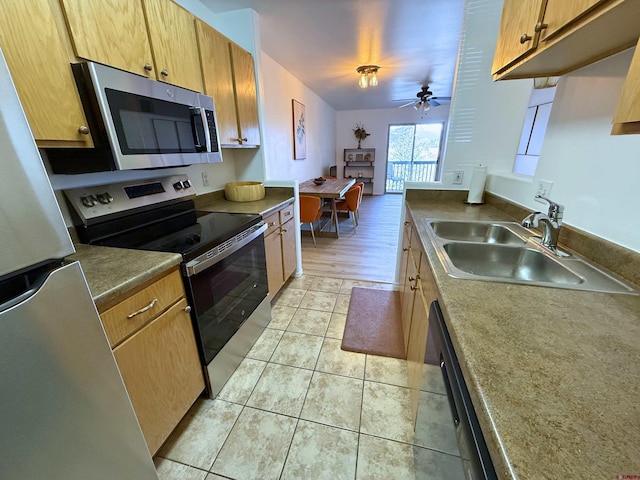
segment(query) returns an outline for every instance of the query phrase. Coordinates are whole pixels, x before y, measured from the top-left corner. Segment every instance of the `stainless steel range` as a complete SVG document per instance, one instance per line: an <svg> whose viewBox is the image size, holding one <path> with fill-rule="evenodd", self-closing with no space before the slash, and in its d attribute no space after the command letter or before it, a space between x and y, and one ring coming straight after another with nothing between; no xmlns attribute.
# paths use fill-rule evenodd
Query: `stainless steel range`
<svg viewBox="0 0 640 480"><path fill-rule="evenodd" d="M210 397L215 397L267 325L271 317L270 304L267 298L267 276L263 233L267 228L260 215L197 211L194 204L195 189L186 175L176 175L157 179L88 187L64 191L73 208L74 224L81 242L95 245L179 253L183 258L181 268L194 328Z"/></svg>

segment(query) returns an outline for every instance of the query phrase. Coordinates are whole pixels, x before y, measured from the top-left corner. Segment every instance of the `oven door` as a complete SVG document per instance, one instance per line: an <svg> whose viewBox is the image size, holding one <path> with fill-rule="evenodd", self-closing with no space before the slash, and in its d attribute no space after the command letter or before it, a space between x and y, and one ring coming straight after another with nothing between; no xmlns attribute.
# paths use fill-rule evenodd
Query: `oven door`
<svg viewBox="0 0 640 480"><path fill-rule="evenodd" d="M187 291L192 308L192 313L203 366L209 364L212 360L265 298L268 291L264 238L261 232L258 236L226 257L194 275L186 277Z"/></svg>

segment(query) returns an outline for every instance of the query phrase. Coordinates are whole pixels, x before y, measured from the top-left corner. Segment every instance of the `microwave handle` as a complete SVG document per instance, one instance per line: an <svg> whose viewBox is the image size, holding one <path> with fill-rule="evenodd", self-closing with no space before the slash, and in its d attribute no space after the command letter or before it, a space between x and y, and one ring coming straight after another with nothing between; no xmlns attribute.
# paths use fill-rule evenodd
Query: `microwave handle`
<svg viewBox="0 0 640 480"><path fill-rule="evenodd" d="M206 109L198 107L191 107L191 120L194 139L194 144L198 152L211 152L211 139L209 130L207 127Z"/></svg>

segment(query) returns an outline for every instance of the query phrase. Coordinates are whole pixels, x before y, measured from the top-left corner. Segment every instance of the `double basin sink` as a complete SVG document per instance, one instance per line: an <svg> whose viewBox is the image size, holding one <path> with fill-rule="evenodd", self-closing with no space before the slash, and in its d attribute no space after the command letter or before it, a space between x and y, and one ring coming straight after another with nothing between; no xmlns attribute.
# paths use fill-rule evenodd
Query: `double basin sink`
<svg viewBox="0 0 640 480"><path fill-rule="evenodd" d="M447 273L456 278L483 280L612 293L640 294L637 290L622 280L603 270L576 254L560 250L554 252L540 245L538 236L533 232L514 222L455 221L432 219L424 219L429 237Z"/></svg>

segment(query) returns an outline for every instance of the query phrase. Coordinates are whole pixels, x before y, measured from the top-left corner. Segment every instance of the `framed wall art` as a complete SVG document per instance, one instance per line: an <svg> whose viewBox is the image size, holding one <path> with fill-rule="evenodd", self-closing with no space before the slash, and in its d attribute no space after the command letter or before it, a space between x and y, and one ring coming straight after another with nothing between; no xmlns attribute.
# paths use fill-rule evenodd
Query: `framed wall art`
<svg viewBox="0 0 640 480"><path fill-rule="evenodd" d="M293 156L294 160L305 159L306 157L306 121L305 106L301 103L295 100L292 100L293 124Z"/></svg>

